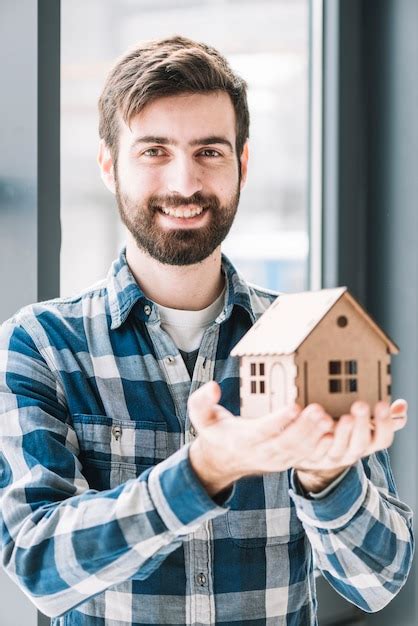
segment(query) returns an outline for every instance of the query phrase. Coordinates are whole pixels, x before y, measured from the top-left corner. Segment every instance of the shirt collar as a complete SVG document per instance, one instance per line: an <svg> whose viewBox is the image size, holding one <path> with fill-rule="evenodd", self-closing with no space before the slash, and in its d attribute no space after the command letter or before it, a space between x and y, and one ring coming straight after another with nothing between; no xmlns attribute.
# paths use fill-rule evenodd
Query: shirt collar
<svg viewBox="0 0 418 626"><path fill-rule="evenodd" d="M124 323L134 306L138 301L143 300L144 307L152 307L152 302L148 301L145 295L136 281L128 265L126 258L126 247L121 250L119 257L111 264L107 279L107 286L109 302L109 307L111 319L111 329L117 329Z"/></svg>
<svg viewBox="0 0 418 626"><path fill-rule="evenodd" d="M241 276L232 263L226 256L222 254L222 268L226 278L226 290L224 311L221 315L225 319L229 318L232 313L234 306L241 306L250 316L252 323L256 322L256 316L252 304L250 289L245 279Z"/></svg>
<svg viewBox="0 0 418 626"><path fill-rule="evenodd" d="M145 321L151 321L158 316L154 303L147 298L135 279L128 265L126 258L126 248L122 248L119 256L112 264L107 277L107 286L112 330L119 328L126 320L137 302L141 302L141 307L137 308L139 318ZM217 318L217 322L221 322L229 318L235 305L240 306L248 313L254 324L256 317L251 302L250 290L245 280L237 271L231 262L226 256L222 254L222 269L226 278L226 285L225 304L221 315Z"/></svg>

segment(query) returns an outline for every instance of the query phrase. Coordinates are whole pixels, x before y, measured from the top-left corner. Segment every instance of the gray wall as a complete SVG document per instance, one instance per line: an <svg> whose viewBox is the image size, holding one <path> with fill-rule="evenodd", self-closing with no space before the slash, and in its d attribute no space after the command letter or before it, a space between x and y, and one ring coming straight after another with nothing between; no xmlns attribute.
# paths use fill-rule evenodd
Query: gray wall
<svg viewBox="0 0 418 626"><path fill-rule="evenodd" d="M409 403L409 423L405 432L399 433L391 452L393 467L400 494L416 512L418 484L417 478L418 340L417 333L418 311L418 102L418 2L414 0L381 0L365 5L365 30L367 34L365 56L369 80L366 89L368 109L368 205L367 243L368 255L367 282L367 302L369 309L400 346L401 354L394 359L393 376L393 388L396 396L406 398ZM417 574L416 565L406 586L395 600L380 614L369 618L370 623L380 625L412 626L418 624L417 597ZM378 11L370 6L378 4Z"/></svg>
<svg viewBox="0 0 418 626"><path fill-rule="evenodd" d="M0 98L1 141L0 160L0 322L12 314L17 308L30 301L36 300L37 292L37 211L37 109L36 104L37 82L37 72L33 54L27 55L27 49L36 50L37 42L37 29L32 26L37 23L37 11L35 3L23 0L21 3L28 19L23 19L20 11L13 0L3 1L1 5L0 26L0 40L1 58L9 61L0 65L2 93L9 96ZM4 571L0 570L0 626L37 626L37 611L33 605L7 576ZM27 48L19 46L17 33L19 33ZM25 76L24 81L18 81L17 76Z"/></svg>
<svg viewBox="0 0 418 626"><path fill-rule="evenodd" d="M323 254L324 286L347 285L401 348L401 353L393 362L393 396L406 398L409 403L409 423L405 431L398 433L390 452L394 472L401 498L416 510L418 485L417 478L417 392L418 240L418 0L325 0L324 37L324 243ZM406 586L387 608L376 614L364 616L367 622L384 626L411 626L418 623L417 596L417 574L415 565Z"/></svg>
<svg viewBox="0 0 418 626"><path fill-rule="evenodd" d="M19 7L13 0L2 0L0 12L0 40L1 58L8 60L0 65L2 93L8 96L0 98L1 139L0 164L0 322L25 303L36 300L37 292L37 112L37 72L35 52L37 48L37 4L29 0L22 0ZM20 40L25 42L25 46L20 46Z"/></svg>
<svg viewBox="0 0 418 626"><path fill-rule="evenodd" d="M60 0L1 0L0 8L0 79L2 94L0 101L1 140L0 161L0 323L23 305L59 295L59 261L60 239L59 210L59 114L60 92L59 86L60 66ZM0 569L0 626L43 626L50 621L36 612L35 607Z"/></svg>

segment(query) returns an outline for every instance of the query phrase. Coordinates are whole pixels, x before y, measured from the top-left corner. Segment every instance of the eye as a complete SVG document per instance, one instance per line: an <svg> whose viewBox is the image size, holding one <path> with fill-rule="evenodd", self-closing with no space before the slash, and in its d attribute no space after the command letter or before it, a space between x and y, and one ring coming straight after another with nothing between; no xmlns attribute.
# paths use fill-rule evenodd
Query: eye
<svg viewBox="0 0 418 626"><path fill-rule="evenodd" d="M164 156L165 152L160 148L148 148L142 153L144 156L151 157L155 157Z"/></svg>
<svg viewBox="0 0 418 626"><path fill-rule="evenodd" d="M221 156L221 155L217 150L213 149L205 148L207 149L203 149L199 154L202 156L212 158Z"/></svg>

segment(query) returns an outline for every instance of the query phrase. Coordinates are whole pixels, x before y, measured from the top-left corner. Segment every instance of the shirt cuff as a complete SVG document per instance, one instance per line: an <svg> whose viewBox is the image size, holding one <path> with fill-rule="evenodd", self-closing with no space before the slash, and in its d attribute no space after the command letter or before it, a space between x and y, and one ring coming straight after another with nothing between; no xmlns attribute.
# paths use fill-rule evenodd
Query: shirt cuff
<svg viewBox="0 0 418 626"><path fill-rule="evenodd" d="M343 479L349 471L351 467L348 467L332 482L325 488L319 492L307 492L301 484L297 476L297 472L293 469L291 473L291 484L292 488L297 494L305 497L311 499L320 499L324 497L330 493Z"/></svg>
<svg viewBox="0 0 418 626"><path fill-rule="evenodd" d="M369 484L362 464L360 460L351 467L331 485L319 494L314 494L319 497L309 499L297 493L293 474L289 493L296 506L297 514L300 520L310 526L325 529L337 529L348 523L358 511L364 502Z"/></svg>
<svg viewBox="0 0 418 626"><path fill-rule="evenodd" d="M187 444L171 456L157 465L148 474L148 486L153 503L167 528L176 535L188 534L195 531L205 522L225 513L229 509L227 505L232 496L233 488L224 491L217 495L216 501L210 497L196 475L189 461L189 449L191 444Z"/></svg>

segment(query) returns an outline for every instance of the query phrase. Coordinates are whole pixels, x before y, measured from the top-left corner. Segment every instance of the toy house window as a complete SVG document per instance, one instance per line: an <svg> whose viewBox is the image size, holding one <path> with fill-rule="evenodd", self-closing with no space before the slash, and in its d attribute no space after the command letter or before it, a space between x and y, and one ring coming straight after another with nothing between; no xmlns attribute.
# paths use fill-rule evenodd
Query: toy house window
<svg viewBox="0 0 418 626"><path fill-rule="evenodd" d="M265 394L265 363L250 363L250 388L251 394Z"/></svg>
<svg viewBox="0 0 418 626"><path fill-rule="evenodd" d="M345 361L345 374L348 375L357 375L357 361L353 360L349 361Z"/></svg>
<svg viewBox="0 0 418 626"><path fill-rule="evenodd" d="M358 371L358 365L356 360L350 360L346 361L329 361L328 374L329 372L329 393L354 393L358 391L358 381L357 377Z"/></svg>
<svg viewBox="0 0 418 626"><path fill-rule="evenodd" d="M337 379L330 379L329 382L329 391L332 393L341 393L341 380Z"/></svg>
<svg viewBox="0 0 418 626"><path fill-rule="evenodd" d="M341 361L330 361L329 364L329 374L332 375L340 375L341 373Z"/></svg>

